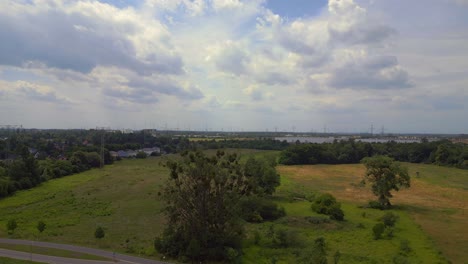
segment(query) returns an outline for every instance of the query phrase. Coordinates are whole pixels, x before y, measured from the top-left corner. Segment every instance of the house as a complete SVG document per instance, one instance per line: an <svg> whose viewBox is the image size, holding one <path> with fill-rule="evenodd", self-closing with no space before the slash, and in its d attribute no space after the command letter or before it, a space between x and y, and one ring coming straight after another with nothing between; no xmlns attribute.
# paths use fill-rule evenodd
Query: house
<svg viewBox="0 0 468 264"><path fill-rule="evenodd" d="M122 158L126 158L128 157L128 153L126 151L120 150L117 152L118 157Z"/></svg>
<svg viewBox="0 0 468 264"><path fill-rule="evenodd" d="M140 151L145 153L149 156L153 154L154 153L160 154L161 150L160 152L160 148L156 147L151 147L153 148L145 148L138 151Z"/></svg>

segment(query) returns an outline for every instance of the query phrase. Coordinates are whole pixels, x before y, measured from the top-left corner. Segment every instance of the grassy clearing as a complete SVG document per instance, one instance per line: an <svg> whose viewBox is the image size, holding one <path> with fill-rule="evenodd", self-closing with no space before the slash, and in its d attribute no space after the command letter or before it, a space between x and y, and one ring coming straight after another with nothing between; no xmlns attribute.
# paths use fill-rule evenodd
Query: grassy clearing
<svg viewBox="0 0 468 264"><path fill-rule="evenodd" d="M84 253L76 252L65 250L35 246L31 245L24 245L8 244L0 243L0 248L36 254L52 256L68 258L81 259L90 260L111 261L112 259L102 257L88 254Z"/></svg>
<svg viewBox="0 0 468 264"><path fill-rule="evenodd" d="M430 238L446 257L454 263L467 263L468 253L463 249L468 248L468 230L466 226L468 219L466 212L466 206L468 202L468 193L465 188L468 181L468 171L459 169L418 164L406 164L409 168L412 179L412 188L395 192L392 201L395 205L401 220L407 219L408 224L405 228L421 228ZM375 198L368 187L359 184L364 174L365 168L359 164L353 165L279 166L283 181L294 183L282 185L277 193L291 197L291 193L298 192L293 185L313 191L329 192L336 196L339 200L344 202L345 208L345 217L358 205L364 205L370 200ZM421 231L421 235L412 235L412 239L425 236ZM419 177L416 177L416 171L419 171ZM354 209L356 210L372 210L372 209ZM411 221L416 223L411 227ZM409 235L408 231L402 234ZM413 243L417 246L421 243ZM431 247L427 245L422 247Z"/></svg>
<svg viewBox="0 0 468 264"><path fill-rule="evenodd" d="M0 257L0 263L5 264L46 264L42 262L37 262L24 260L20 260L8 258Z"/></svg>

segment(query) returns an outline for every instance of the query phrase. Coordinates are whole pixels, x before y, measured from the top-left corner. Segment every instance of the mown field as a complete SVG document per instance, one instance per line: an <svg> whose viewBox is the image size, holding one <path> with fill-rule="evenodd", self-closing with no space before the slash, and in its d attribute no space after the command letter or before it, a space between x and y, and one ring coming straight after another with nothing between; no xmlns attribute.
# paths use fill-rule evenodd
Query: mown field
<svg viewBox="0 0 468 264"><path fill-rule="evenodd" d="M372 227L385 212L360 207L373 197L368 187L358 185L364 173L363 165L278 166L282 183L273 198L287 211L287 216L274 222L247 225L247 235L244 245L244 263L294 263L317 237L324 237L326 241L329 263L334 263L334 254L339 251L341 263L392 263L395 256L399 254L402 241L407 241L410 248L407 259L411 263L446 263L445 257L456 263L466 263L468 256L464 249L468 247L468 235L465 227L468 217L465 213L468 196L468 171L427 165L408 164L412 177L419 170L419 178L413 177L412 187L395 194L392 201L397 207L392 211L400 216L395 228L394 237L390 239L374 240L372 236ZM168 156L142 160L125 160L106 167L47 182L31 190L19 192L12 197L0 200L0 237L8 237L68 243L82 245L159 258L153 247L154 238L164 229L164 217L161 212L162 204L158 193L167 176L167 169L161 165ZM342 204L346 221L314 224L305 219L309 216L319 217L311 209L307 198L317 192L331 192ZM274 248L267 235L271 225L275 228L287 228L297 234L300 245L289 248ZM9 219L17 219L18 226L13 235L7 235L5 224ZM100 240L93 237L97 225L105 228L105 237ZM242 151L244 158L248 155L275 155L276 152ZM48 225L41 235L35 228L40 219ZM260 237L258 245L253 242L256 231Z"/></svg>

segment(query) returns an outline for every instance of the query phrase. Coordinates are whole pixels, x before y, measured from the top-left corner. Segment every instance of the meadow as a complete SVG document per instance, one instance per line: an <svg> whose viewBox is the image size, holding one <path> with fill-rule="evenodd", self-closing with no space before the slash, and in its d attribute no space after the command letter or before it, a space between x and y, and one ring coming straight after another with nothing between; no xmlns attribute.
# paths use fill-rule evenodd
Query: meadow
<svg viewBox="0 0 468 264"><path fill-rule="evenodd" d="M365 170L361 164L344 165L277 166L281 177L281 184L273 198L286 210L287 216L272 222L257 224L247 224L243 263L294 263L319 236L325 238L329 263L334 263L334 257L338 251L340 263L392 263L399 254L403 244L410 248L405 257L411 263L447 263L447 259L454 263L466 263L468 256L464 249L468 247L468 233L465 227L468 217L465 212L468 199L468 171L430 165L408 164L412 177L412 188L396 193L392 201L395 206L391 211L399 216L393 238L374 240L372 236L372 227L385 212L364 207L368 201L374 198L368 186L359 185ZM124 160L105 167L49 181L33 189L19 192L11 197L0 200L0 237L20 238L82 245L155 258L161 258L153 248L153 239L163 231L165 222L159 191L167 176L167 169L161 165L167 159L175 156L166 156L141 160ZM331 192L342 205L345 215L345 222L312 223L307 219L324 217L313 212L307 199L321 192ZM272 225L274 229L285 228L297 234L298 246L287 248L279 248L272 246L268 233ZM10 219L16 219L18 227L13 234L8 234L4 225ZM249 151L243 150L243 157L250 155L261 156L278 154L275 152ZM101 239L94 238L94 231L99 225L105 229L105 237ZM47 226L43 234L36 230L37 221L44 221Z"/></svg>

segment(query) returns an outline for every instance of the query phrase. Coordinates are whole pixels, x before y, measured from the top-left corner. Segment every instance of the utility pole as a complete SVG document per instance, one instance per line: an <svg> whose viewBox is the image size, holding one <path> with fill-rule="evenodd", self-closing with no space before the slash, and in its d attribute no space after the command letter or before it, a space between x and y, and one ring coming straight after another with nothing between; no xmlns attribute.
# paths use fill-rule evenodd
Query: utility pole
<svg viewBox="0 0 468 264"><path fill-rule="evenodd" d="M96 130L101 130L101 140L100 157L100 168L102 169L104 166L105 150L104 145L105 147L105 132L111 128L107 127L96 127Z"/></svg>
<svg viewBox="0 0 468 264"><path fill-rule="evenodd" d="M0 125L0 129L2 130L6 130L7 131L6 136L7 134L7 138L5 141L6 143L5 158L7 160L9 159L9 155L11 150L11 131L13 130L14 135L18 130L18 129L22 130L23 126L21 125Z"/></svg>
<svg viewBox="0 0 468 264"><path fill-rule="evenodd" d="M371 123L371 129L370 127L371 131L371 136L373 136L374 128L373 123Z"/></svg>

